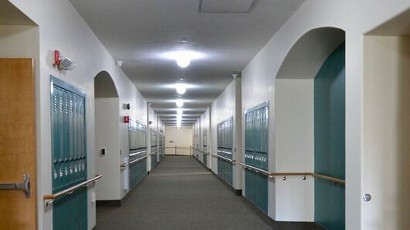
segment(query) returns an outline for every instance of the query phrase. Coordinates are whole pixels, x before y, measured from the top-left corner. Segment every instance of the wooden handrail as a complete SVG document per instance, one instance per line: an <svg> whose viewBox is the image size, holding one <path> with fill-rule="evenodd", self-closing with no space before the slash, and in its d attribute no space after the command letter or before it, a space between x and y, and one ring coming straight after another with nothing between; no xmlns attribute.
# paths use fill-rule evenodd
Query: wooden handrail
<svg viewBox="0 0 410 230"><path fill-rule="evenodd" d="M211 154L209 152L205 152L199 149L195 148L192 149L200 152L203 154L207 155Z"/></svg>
<svg viewBox="0 0 410 230"><path fill-rule="evenodd" d="M45 201L45 205L47 206L53 202L56 199L62 196L69 195L67 194L72 194L74 191L79 189L80 188L85 186L86 187L90 185L88 184L94 183L102 177L102 175L96 175L94 178L90 179L73 186L62 191L58 192L54 194L50 194L46 195L43 196L43 200Z"/></svg>
<svg viewBox="0 0 410 230"><path fill-rule="evenodd" d="M325 180L338 184L345 185L345 180L333 177L315 173L305 172L269 172L265 170L252 166L245 164L241 162L235 162L239 165L246 169L249 169L262 174L266 175L270 178L273 178L277 176L284 176L282 177L291 176L304 176L304 177L308 176L312 176L313 178Z"/></svg>
<svg viewBox="0 0 410 230"><path fill-rule="evenodd" d="M320 179L327 180L334 183L345 185L345 180L324 175L313 173L313 176L316 178Z"/></svg>
<svg viewBox="0 0 410 230"><path fill-rule="evenodd" d="M211 153L212 156L218 158L219 158L228 162L232 164L235 164L235 160L230 159L219 155L213 154Z"/></svg>
<svg viewBox="0 0 410 230"><path fill-rule="evenodd" d="M241 162L237 162L237 164L246 169L254 171L257 173L260 173L266 175L270 177L269 174L270 176L270 172L267 171L256 167L245 164Z"/></svg>
<svg viewBox="0 0 410 230"><path fill-rule="evenodd" d="M146 155L144 156L139 158L131 161L127 163L129 164L127 165L131 165L136 163L146 158L147 156Z"/></svg>

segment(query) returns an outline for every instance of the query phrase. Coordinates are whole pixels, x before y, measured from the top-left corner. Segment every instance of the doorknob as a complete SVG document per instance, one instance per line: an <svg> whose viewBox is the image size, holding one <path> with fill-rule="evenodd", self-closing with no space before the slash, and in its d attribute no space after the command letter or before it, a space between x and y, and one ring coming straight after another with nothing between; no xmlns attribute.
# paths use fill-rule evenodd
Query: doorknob
<svg viewBox="0 0 410 230"><path fill-rule="evenodd" d="M370 194L366 193L368 194L363 195L363 199L365 202L369 202L371 199L372 198Z"/></svg>
<svg viewBox="0 0 410 230"><path fill-rule="evenodd" d="M24 192L25 198L29 198L31 197L30 184L30 176L25 174L23 177L23 180L25 180L21 183L5 183L1 184L0 182L0 190L20 190Z"/></svg>

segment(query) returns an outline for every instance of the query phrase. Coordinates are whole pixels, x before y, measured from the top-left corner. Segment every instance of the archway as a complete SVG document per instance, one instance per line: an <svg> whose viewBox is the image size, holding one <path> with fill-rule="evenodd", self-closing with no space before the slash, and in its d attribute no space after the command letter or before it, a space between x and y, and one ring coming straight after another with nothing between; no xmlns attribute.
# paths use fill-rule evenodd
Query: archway
<svg viewBox="0 0 410 230"><path fill-rule="evenodd" d="M121 198L120 188L121 184L120 159L119 153L120 147L120 110L118 94L114 83L109 73L105 71L100 71L94 79L94 94L95 98L94 102L95 112L95 133L96 165L96 173L104 175L98 184L96 185L97 203L100 204L108 202L119 202Z"/></svg>
<svg viewBox="0 0 410 230"><path fill-rule="evenodd" d="M344 162L345 155L344 150L340 153L327 152L322 154L316 148L321 143L327 143L326 136L320 137L319 127L328 127L324 123L334 118L333 114L326 120L317 119L321 110L326 111L333 109L334 101L330 101L327 105L331 107L319 109L322 104L320 92L326 92L330 93L334 91L331 79L336 78L340 72L339 66L344 66L344 48L339 48L345 41L345 32L337 28L324 27L311 30L302 36L291 49L280 68L276 81L275 108L276 159L277 171L298 172L319 172L323 174L344 179ZM302 181L299 177L290 177L285 180L276 180L276 219L284 221L314 221L319 224L332 229L338 229L344 224L344 188L310 178ZM343 81L340 80L340 90L334 93L339 98L343 98L343 102L340 106L343 110L342 122L338 123L343 130L328 130L323 132L330 132L338 136L344 147L344 71L342 77ZM318 160L323 160L325 164L336 165L340 164L343 172L339 174L333 174L333 171L326 168L321 168ZM342 57L338 56L335 61L336 65L328 64L337 49L341 49ZM338 207L332 207L328 203L334 200L342 202ZM321 84L321 78L329 79L327 83ZM340 195L339 189L343 190L342 195ZM321 74L329 78L321 77ZM334 74L331 70L336 70Z"/></svg>
<svg viewBox="0 0 410 230"><path fill-rule="evenodd" d="M362 229L410 229L410 220L407 215L410 211L410 201L407 197L410 191L410 169L408 165L410 161L410 106L409 102L410 92L410 11L409 9L396 17L382 24L364 36L364 50L363 57L364 61L363 98L363 139L362 172L362 195L369 194L372 200L362 201Z"/></svg>

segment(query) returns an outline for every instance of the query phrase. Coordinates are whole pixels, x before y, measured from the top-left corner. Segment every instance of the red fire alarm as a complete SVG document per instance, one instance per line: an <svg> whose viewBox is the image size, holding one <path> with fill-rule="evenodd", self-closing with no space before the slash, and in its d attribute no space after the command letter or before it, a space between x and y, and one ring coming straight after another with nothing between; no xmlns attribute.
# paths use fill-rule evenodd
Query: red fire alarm
<svg viewBox="0 0 410 230"><path fill-rule="evenodd" d="M124 123L129 123L129 116L124 116Z"/></svg>
<svg viewBox="0 0 410 230"><path fill-rule="evenodd" d="M53 65L55 66L59 66L61 63L60 53L59 50L54 50L54 60Z"/></svg>

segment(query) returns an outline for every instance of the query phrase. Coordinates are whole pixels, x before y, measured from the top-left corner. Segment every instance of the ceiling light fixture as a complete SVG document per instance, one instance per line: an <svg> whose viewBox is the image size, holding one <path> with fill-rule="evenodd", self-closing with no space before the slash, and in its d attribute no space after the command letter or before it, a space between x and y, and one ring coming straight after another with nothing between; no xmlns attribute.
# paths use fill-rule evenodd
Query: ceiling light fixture
<svg viewBox="0 0 410 230"><path fill-rule="evenodd" d="M176 102L177 107L181 108L184 104L183 100L181 99L177 99Z"/></svg>
<svg viewBox="0 0 410 230"><path fill-rule="evenodd" d="M183 95L186 91L187 87L186 84L182 83L178 83L177 85L176 83L176 91L178 94Z"/></svg>
<svg viewBox="0 0 410 230"><path fill-rule="evenodd" d="M183 110L184 109L178 108L177 111L177 115L181 115L182 117Z"/></svg>
<svg viewBox="0 0 410 230"><path fill-rule="evenodd" d="M206 54L201 52L196 51L183 48L183 49L172 51L156 54L155 57L158 57L162 59L166 59L174 61L179 66L182 68L185 68L189 66L192 61L200 60L203 59L207 59L209 55Z"/></svg>
<svg viewBox="0 0 410 230"><path fill-rule="evenodd" d="M179 108L177 108L177 128L180 128L181 126L182 117L183 109Z"/></svg>
<svg viewBox="0 0 410 230"><path fill-rule="evenodd" d="M190 65L191 59L188 55L182 52L181 52L177 58L176 57L176 62L179 67L184 68L188 67Z"/></svg>

